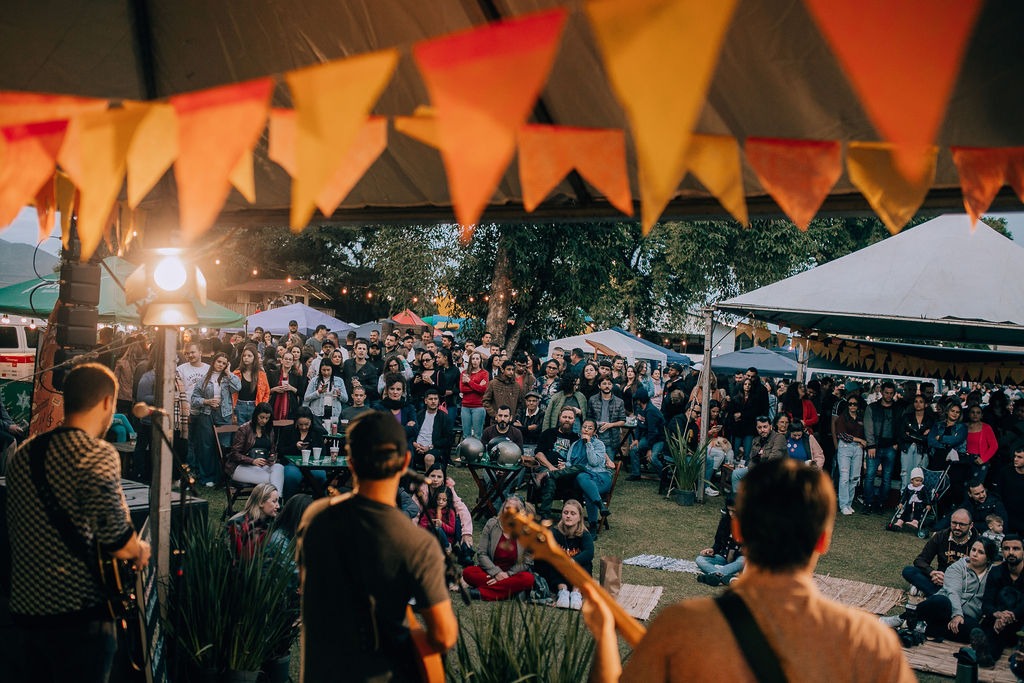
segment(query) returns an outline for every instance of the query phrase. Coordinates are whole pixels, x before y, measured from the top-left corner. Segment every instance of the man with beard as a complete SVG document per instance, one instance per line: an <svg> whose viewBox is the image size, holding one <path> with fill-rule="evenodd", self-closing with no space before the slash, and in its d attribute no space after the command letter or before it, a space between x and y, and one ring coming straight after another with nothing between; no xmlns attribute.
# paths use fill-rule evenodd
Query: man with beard
<svg viewBox="0 0 1024 683"><path fill-rule="evenodd" d="M989 573L982 602L982 614L981 627L973 629L970 635L971 645L975 649L979 666L990 667L999 659L1004 648L1016 646L1018 639L1017 633L1024 619L1024 581L1022 575L1024 556L1024 545L1020 536L1016 534L1006 534L1000 547L1004 562L991 568Z"/></svg>
<svg viewBox="0 0 1024 683"><path fill-rule="evenodd" d="M961 508L952 513L949 529L937 532L930 538L912 565L903 569L902 576L912 587L910 591L911 595L919 594L929 597L937 593L943 585L945 570L956 561L967 555L971 545L978 535L972 524L969 512ZM937 564L937 569L932 567L933 559Z"/></svg>
<svg viewBox="0 0 1024 683"><path fill-rule="evenodd" d="M570 447L581 437L572 430L576 418L575 411L567 406L559 414L557 427L550 428L542 433L535 453L536 459L543 468L541 472L542 479L541 484L542 497L537 512L543 517L549 515L558 478L566 472Z"/></svg>
<svg viewBox="0 0 1024 683"><path fill-rule="evenodd" d="M761 415L756 418L756 434L752 441L748 460L745 466L738 464L731 475L732 492L738 492L739 483L748 473L750 469L763 462L782 458L786 455L787 437L773 429L767 416Z"/></svg>
<svg viewBox="0 0 1024 683"><path fill-rule="evenodd" d="M613 379L608 375L599 380L599 393L589 398L587 410L587 416L597 422L597 438L604 443L607 455L611 458L618 451L621 439L621 428L625 426L625 409L623 399L613 395Z"/></svg>
<svg viewBox="0 0 1024 683"><path fill-rule="evenodd" d="M482 404L491 419L495 420L498 407L503 406L508 406L512 414L516 413L522 402L523 397L529 389L524 389L516 380L515 362L509 360L502 363L502 372L495 378L489 382L482 398Z"/></svg>
<svg viewBox="0 0 1024 683"><path fill-rule="evenodd" d="M413 444L414 448L413 459L417 469L421 466L424 471L429 469L436 462L446 469L448 464L448 458L454 439L451 422L447 414L438 410L440 402L439 391L433 387L429 387L423 395L424 407L417 415L418 432Z"/></svg>
<svg viewBox="0 0 1024 683"><path fill-rule="evenodd" d="M522 449L523 443L523 436L520 430L512 425L512 412L510 406L506 405L499 406L495 414L494 423L483 431L482 442L487 446L493 439L500 438L505 438L514 442Z"/></svg>
<svg viewBox="0 0 1024 683"><path fill-rule="evenodd" d="M405 351L400 349L398 342L398 335L393 332L389 332L384 338L381 361L384 367L392 357L397 357L402 360L405 360Z"/></svg>
<svg viewBox="0 0 1024 683"><path fill-rule="evenodd" d="M536 391L529 391L524 399L525 407L517 416L514 425L523 435L523 446L536 446L540 438L544 416L544 411L540 409L541 394Z"/></svg>
<svg viewBox="0 0 1024 683"><path fill-rule="evenodd" d="M864 428L867 442L866 475L863 481L864 513L869 513L873 510L881 511L888 495L890 488L892 471L898 451L898 427L901 414L895 400L895 385L891 382L887 381L882 384L880 399L868 405L864 415ZM881 465L881 487L876 490L874 481L879 465Z"/></svg>
<svg viewBox="0 0 1024 683"><path fill-rule="evenodd" d="M365 339L360 338L354 342L353 351L353 357L345 361L342 369L342 373L348 394L351 395L354 386L359 385L366 389L368 397L372 400L377 397L377 387L379 375L375 366L369 362L368 353L368 345Z"/></svg>

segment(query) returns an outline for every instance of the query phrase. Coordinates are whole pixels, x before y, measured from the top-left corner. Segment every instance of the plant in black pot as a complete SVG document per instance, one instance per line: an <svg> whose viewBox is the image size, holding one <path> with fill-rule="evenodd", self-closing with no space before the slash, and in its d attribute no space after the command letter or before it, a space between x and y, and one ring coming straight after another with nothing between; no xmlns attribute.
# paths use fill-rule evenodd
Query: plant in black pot
<svg viewBox="0 0 1024 683"><path fill-rule="evenodd" d="M685 428L680 430L677 423L674 429L666 430L666 448L669 454L672 471L669 495L680 505L689 506L694 504L697 487L703 483L707 445L707 440L694 446L692 444L694 438L690 433L693 425L688 421Z"/></svg>

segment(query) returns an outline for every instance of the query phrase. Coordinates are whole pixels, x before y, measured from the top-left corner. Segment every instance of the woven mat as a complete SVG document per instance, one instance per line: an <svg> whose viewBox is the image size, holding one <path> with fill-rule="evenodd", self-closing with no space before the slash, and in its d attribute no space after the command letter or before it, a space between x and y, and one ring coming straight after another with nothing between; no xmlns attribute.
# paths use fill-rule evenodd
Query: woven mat
<svg viewBox="0 0 1024 683"><path fill-rule="evenodd" d="M814 579L817 586L823 595L839 603L881 615L886 613L906 597L904 591L894 588L881 586L830 576L815 574Z"/></svg>
<svg viewBox="0 0 1024 683"><path fill-rule="evenodd" d="M909 665L914 669L922 672L933 673L950 677L955 677L957 663L954 654L965 645L949 641L939 642L927 641L921 645L911 648L904 648L903 652ZM1011 650L1007 649L994 668L978 668L978 682L1016 683L1016 677L1009 671L1008 662L1008 655Z"/></svg>
<svg viewBox="0 0 1024 683"><path fill-rule="evenodd" d="M643 586L623 583L616 600L633 617L642 620L648 620L651 614L658 604L664 591L663 586Z"/></svg>

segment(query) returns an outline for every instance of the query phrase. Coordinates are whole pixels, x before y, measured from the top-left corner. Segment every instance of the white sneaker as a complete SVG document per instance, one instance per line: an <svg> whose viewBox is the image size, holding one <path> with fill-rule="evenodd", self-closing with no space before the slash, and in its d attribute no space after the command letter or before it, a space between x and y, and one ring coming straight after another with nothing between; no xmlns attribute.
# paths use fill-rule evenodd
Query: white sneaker
<svg viewBox="0 0 1024 683"><path fill-rule="evenodd" d="M555 604L556 607L566 609L570 608L570 592L566 589L562 589L558 591L557 598Z"/></svg>
<svg viewBox="0 0 1024 683"><path fill-rule="evenodd" d="M892 628L897 629L903 625L903 618L897 615L881 617L879 617L881 623Z"/></svg>
<svg viewBox="0 0 1024 683"><path fill-rule="evenodd" d="M842 514L846 516L853 515L855 511L852 507L847 506L841 509L841 514Z"/></svg>
<svg viewBox="0 0 1024 683"><path fill-rule="evenodd" d="M912 585L908 590L908 594L911 596L917 596L922 595L920 591L917 587Z"/></svg>
<svg viewBox="0 0 1024 683"><path fill-rule="evenodd" d="M576 610L582 610L582 597L581 593L577 590L573 590L570 594L569 599L570 603L569 605L571 609Z"/></svg>
<svg viewBox="0 0 1024 683"><path fill-rule="evenodd" d="M707 486L704 491L706 496L711 497L716 497L720 495L719 491L711 486Z"/></svg>

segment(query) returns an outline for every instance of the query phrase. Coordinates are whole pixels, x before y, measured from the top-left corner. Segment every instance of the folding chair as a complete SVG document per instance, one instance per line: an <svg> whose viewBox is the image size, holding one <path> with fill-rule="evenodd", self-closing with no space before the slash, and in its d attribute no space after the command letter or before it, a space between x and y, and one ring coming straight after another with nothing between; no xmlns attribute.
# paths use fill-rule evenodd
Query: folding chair
<svg viewBox="0 0 1024 683"><path fill-rule="evenodd" d="M227 500L227 505L222 515L222 519L226 519L235 513L233 506L237 499L244 496L246 497L251 493L255 486L254 484L239 482L229 478L225 481L225 488ZM223 425L214 427L215 437L215 442L223 471L225 464L225 455L219 438L221 434L235 434L238 430L238 425Z"/></svg>

